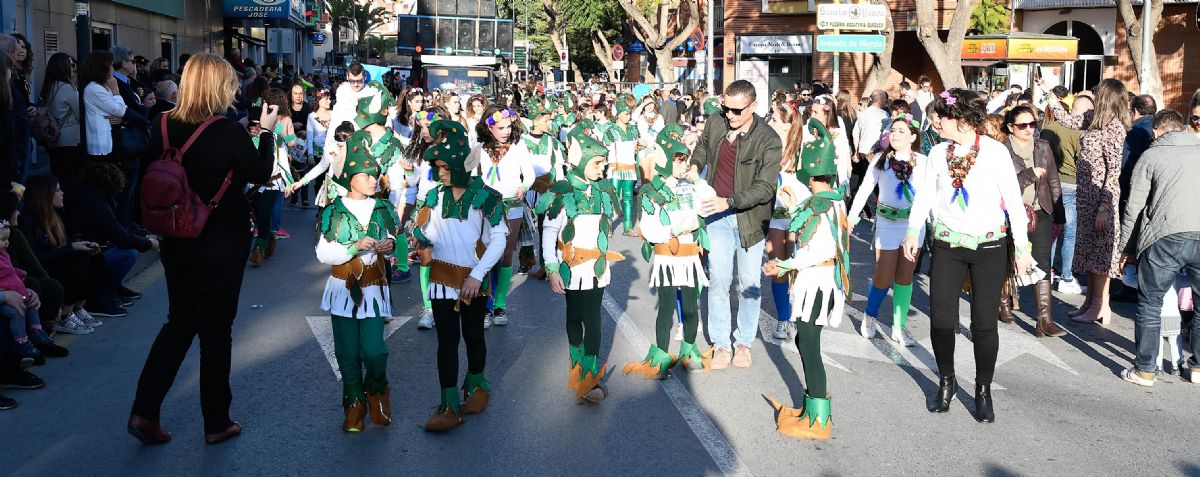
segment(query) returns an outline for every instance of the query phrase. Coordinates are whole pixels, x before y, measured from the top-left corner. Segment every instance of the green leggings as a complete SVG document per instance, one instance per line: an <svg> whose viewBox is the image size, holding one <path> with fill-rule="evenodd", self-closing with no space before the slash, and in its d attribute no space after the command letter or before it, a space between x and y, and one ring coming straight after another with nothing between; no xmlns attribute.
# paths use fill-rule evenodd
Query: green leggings
<svg viewBox="0 0 1200 477"><path fill-rule="evenodd" d="M675 320L676 302L676 292L679 291L682 296L682 306L684 339L685 343L695 343L698 324L698 309L699 289L695 287L657 287L658 299L658 312L656 324L656 336L657 346L666 352L670 343L670 332Z"/></svg>
<svg viewBox="0 0 1200 477"><path fill-rule="evenodd" d="M802 360L807 395L816 398L823 398L827 396L827 387L826 374L822 359L820 347L820 333L824 327L807 322L796 320L796 330L795 341Z"/></svg>
<svg viewBox="0 0 1200 477"><path fill-rule="evenodd" d="M566 290L566 328L569 345L574 346L583 345L585 355L598 356L600 349L602 335L601 324L601 311L604 288L594 288L590 290Z"/></svg>
<svg viewBox="0 0 1200 477"><path fill-rule="evenodd" d="M634 200L635 194L634 192L636 181L628 180L616 180L622 211L623 232L627 232L633 230L635 215Z"/></svg>
<svg viewBox="0 0 1200 477"><path fill-rule="evenodd" d="M335 349L335 356L342 376L343 388L343 402L348 404L358 399L365 403L366 392L377 393L383 392L387 385L386 367L388 352L383 337L384 321L382 317L357 319L334 315L331 318ZM362 370L366 368L365 378Z"/></svg>
<svg viewBox="0 0 1200 477"><path fill-rule="evenodd" d="M254 247L265 255L266 255L270 241L274 239L274 232L272 229L272 219L274 212L274 205L280 194L280 191L270 190L265 190L259 195L257 200L254 205L254 220L257 231L257 236L254 242Z"/></svg>

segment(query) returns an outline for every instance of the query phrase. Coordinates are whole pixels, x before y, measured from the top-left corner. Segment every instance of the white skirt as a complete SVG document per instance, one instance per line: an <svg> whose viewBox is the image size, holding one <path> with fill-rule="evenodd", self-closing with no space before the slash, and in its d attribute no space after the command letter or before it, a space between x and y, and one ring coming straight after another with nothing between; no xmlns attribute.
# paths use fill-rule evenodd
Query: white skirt
<svg viewBox="0 0 1200 477"><path fill-rule="evenodd" d="M836 266L813 267L799 271L790 291L792 310L792 318L796 321L808 322L819 326L834 327L839 326L844 315L845 299L844 293L837 288L835 274Z"/></svg>
<svg viewBox="0 0 1200 477"><path fill-rule="evenodd" d="M650 283L651 288L676 286L681 287L707 287L710 283L699 256L681 257L666 255L653 255L652 260Z"/></svg>
<svg viewBox="0 0 1200 477"><path fill-rule="evenodd" d="M909 224L907 220L893 220L877 216L876 217L874 236L874 247L878 250L897 250L903 247ZM921 227L918 237L918 243L924 243L925 227Z"/></svg>
<svg viewBox="0 0 1200 477"><path fill-rule="evenodd" d="M345 281L331 276L328 279L322 296L321 309L333 315L360 319L382 317L391 317L390 300L390 287L377 285L364 287L362 291L362 303L355 308L350 292L346 287Z"/></svg>

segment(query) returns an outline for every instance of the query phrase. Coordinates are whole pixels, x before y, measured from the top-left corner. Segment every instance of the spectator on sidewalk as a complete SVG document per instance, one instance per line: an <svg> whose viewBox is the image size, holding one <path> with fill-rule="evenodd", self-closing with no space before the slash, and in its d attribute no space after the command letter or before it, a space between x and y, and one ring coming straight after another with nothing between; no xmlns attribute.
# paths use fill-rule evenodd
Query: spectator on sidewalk
<svg viewBox="0 0 1200 477"><path fill-rule="evenodd" d="M851 202L865 175L870 159L876 151L876 145L880 142L885 122L889 119L888 109L889 101L887 93L881 90L876 90L871 93L869 106L859 114L852 130L853 145L856 152L852 160L852 170L849 188L850 194L848 198ZM864 209L869 217L869 209Z"/></svg>
<svg viewBox="0 0 1200 477"><path fill-rule="evenodd" d="M1153 97L1149 95L1139 95L1134 98L1131 103L1132 124L1124 143L1122 165L1119 181L1121 196L1121 206L1118 211L1123 212L1129 191L1130 176L1138 160L1156 138L1152 127L1155 113L1157 112L1157 106Z"/></svg>
<svg viewBox="0 0 1200 477"><path fill-rule="evenodd" d="M13 265L27 272L24 281L25 286L38 294L41 300L46 306L40 309L40 321L45 324L47 328L53 328L59 321L58 310L62 303L63 295L63 289L60 283L49 276L29 246L24 234L17 227L20 221L20 212L18 208L22 197L15 191L11 190L0 194L0 218L6 219L12 228L10 239L11 243L8 249Z"/></svg>
<svg viewBox="0 0 1200 477"><path fill-rule="evenodd" d="M1156 379L1158 350L1161 346L1160 336L1163 295L1173 284L1177 273L1185 269L1190 276L1191 290L1200 290L1200 227L1200 216L1194 212L1194 205L1200 202L1200 160L1200 138L1187 132L1184 117L1174 110L1164 110L1154 114L1153 127L1156 140L1137 162L1131 174L1130 193L1122 223L1119 249L1125 253L1123 262L1137 264L1139 296L1135 327L1136 356L1134 366L1120 373L1124 380L1143 386L1152 386ZM1193 325L1190 339L1193 356L1189 359L1185 377L1194 384L1200 382L1200 377L1193 373L1200 364L1200 326Z"/></svg>
<svg viewBox="0 0 1200 477"><path fill-rule="evenodd" d="M1076 157L1081 149L1082 130L1068 127L1058 121L1052 109L1047 107L1044 112L1040 137L1049 143L1057 164L1062 192L1062 200L1065 219L1060 236L1056 241L1051 260L1057 255L1060 261L1059 266L1054 268L1059 274L1056 290L1062 293L1079 295L1084 293L1084 289L1077 281L1072 270L1077 230L1077 210ZM1092 96L1075 96L1070 112L1071 116L1083 116L1095 108ZM1054 91L1055 96L1061 101L1064 97Z"/></svg>
<svg viewBox="0 0 1200 477"><path fill-rule="evenodd" d="M39 97L59 125L59 136L47 148L50 158L50 169L55 176L68 180L73 180L82 168L83 151L80 147L80 119L81 111L80 94L76 85L77 79L77 68L75 60L68 54L59 52L51 56L47 62L45 76Z"/></svg>

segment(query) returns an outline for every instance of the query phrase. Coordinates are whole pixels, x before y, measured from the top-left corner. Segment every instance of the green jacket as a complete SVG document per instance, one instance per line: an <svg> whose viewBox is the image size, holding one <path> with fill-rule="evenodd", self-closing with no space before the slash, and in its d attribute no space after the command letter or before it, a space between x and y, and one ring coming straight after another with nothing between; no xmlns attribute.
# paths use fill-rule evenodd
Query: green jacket
<svg viewBox="0 0 1200 477"><path fill-rule="evenodd" d="M771 218L782 154L781 141L776 132L755 114L749 130L737 139L737 164L735 168L733 203L737 213L737 221L742 247L750 247L765 238L764 226ZM718 171L717 164L719 148L729 130L725 119L718 113L708 118L703 132L692 152L691 163L701 170L707 167L707 181L713 187Z"/></svg>

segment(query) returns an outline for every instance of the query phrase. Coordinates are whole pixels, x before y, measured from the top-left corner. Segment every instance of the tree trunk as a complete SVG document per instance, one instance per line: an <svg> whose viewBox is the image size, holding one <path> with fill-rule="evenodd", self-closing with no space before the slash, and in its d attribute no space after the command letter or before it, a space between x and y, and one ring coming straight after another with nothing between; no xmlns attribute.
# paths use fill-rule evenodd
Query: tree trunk
<svg viewBox="0 0 1200 477"><path fill-rule="evenodd" d="M1157 52L1152 40L1150 48L1149 75L1144 77L1142 69L1144 62L1142 47L1143 35L1150 35L1151 40L1161 23L1163 10L1163 0L1152 0L1150 5L1151 9L1149 19L1140 19L1135 15L1134 8L1130 0L1117 0L1118 10L1127 30L1127 43L1139 81L1139 91L1143 94L1148 94L1152 96L1161 109L1166 106L1163 102L1163 87L1160 66L1157 60Z"/></svg>
<svg viewBox="0 0 1200 477"><path fill-rule="evenodd" d="M563 51L567 51L567 47L563 40L564 26L561 21L561 17L558 11L558 7L553 0L542 0L543 10L547 17L547 23L549 30L549 35L553 45L560 59ZM566 71L563 71L563 80L566 81L567 77ZM561 59L559 63L561 66Z"/></svg>
<svg viewBox="0 0 1200 477"><path fill-rule="evenodd" d="M657 68L656 78L659 83L675 83L676 77L672 63L673 55L673 49L669 50L665 49L654 49L653 54Z"/></svg>
<svg viewBox="0 0 1200 477"><path fill-rule="evenodd" d="M591 40L593 52L598 59L608 75L609 81L617 81L617 77L615 71L612 66L612 61L610 53L611 47L601 31L594 31L591 35Z"/></svg>
<svg viewBox="0 0 1200 477"><path fill-rule="evenodd" d="M961 64L961 49L970 21L971 12L980 0L958 0L946 40L942 42L939 33L940 14L935 10L934 0L917 0L918 37L939 74L945 89L967 87Z"/></svg>
<svg viewBox="0 0 1200 477"><path fill-rule="evenodd" d="M895 33L892 15L889 7L886 19L885 28L883 32L885 39L885 48L883 52L877 54L873 54L873 60L871 68L867 76L867 80L861 96L865 96L871 92L885 84L892 70L892 59L894 48L894 41ZM870 3L877 4L887 4L882 0L874 0Z"/></svg>
<svg viewBox="0 0 1200 477"><path fill-rule="evenodd" d="M684 43L699 23L698 0L676 0L680 3L686 3L689 11L688 22L685 26L677 27L673 32L669 31L671 15L667 15L668 6L665 2L655 14L653 23L640 11L637 0L617 0L631 20L634 34L644 44L653 64L648 69L648 73L653 73L657 82L674 82L676 79L671 61L674 50Z"/></svg>

